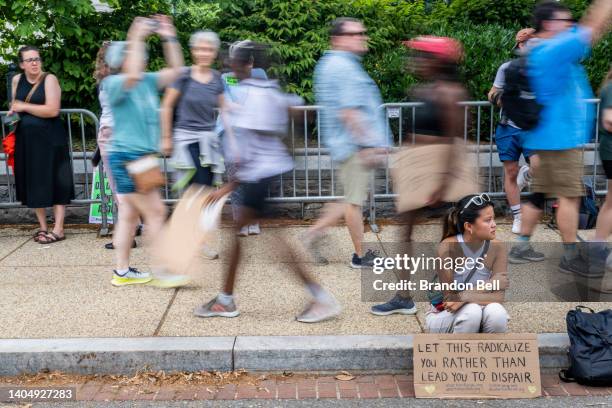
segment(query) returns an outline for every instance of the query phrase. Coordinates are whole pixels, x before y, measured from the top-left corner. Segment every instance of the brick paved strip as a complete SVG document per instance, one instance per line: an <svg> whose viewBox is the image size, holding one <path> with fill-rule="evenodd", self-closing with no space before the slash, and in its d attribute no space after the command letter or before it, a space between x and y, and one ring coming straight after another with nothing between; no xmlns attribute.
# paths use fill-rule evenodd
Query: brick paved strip
<svg viewBox="0 0 612 408"><path fill-rule="evenodd" d="M86 400L84 401L92 400L95 395L102 386L100 383L90 381L81 386L77 391L77 400Z"/></svg>
<svg viewBox="0 0 612 408"><path fill-rule="evenodd" d="M173 387L169 386L164 386L160 388L160 389L157 393L154 399L154 400L159 401L166 401L173 400L177 390Z"/></svg>
<svg viewBox="0 0 612 408"><path fill-rule="evenodd" d="M587 391L586 387L580 385L575 383L563 383L562 382L561 387L567 391L569 395L574 396L584 396L589 395L588 391Z"/></svg>
<svg viewBox="0 0 612 408"><path fill-rule="evenodd" d="M379 390L376 384L370 383L360 383L359 386L359 394L360 398L365 399L372 399L379 398Z"/></svg>
<svg viewBox="0 0 612 408"><path fill-rule="evenodd" d="M333 383L319 383L317 389L318 387L318 398L331 398L336 399L338 394L337 391L337 387L335 382Z"/></svg>
<svg viewBox="0 0 612 408"><path fill-rule="evenodd" d="M165 385L161 387L148 384L138 386L132 385L121 386L92 381L76 387L78 400L108 401L155 400L161 401L180 400L210 400L259 399L287 400L322 399L359 399L400 398L414 398L413 376L409 375L363 375L348 381L337 380L332 375L318 378L297 378L266 379L254 384L231 384L220 386L200 384L195 385ZM572 396L612 396L612 387L588 387L575 383L564 383L559 381L557 375L542 375L542 389L545 396L561 397Z"/></svg>
<svg viewBox="0 0 612 408"><path fill-rule="evenodd" d="M236 397L237 387L233 384L229 384L224 386L218 390L214 397L215 400L234 400Z"/></svg>
<svg viewBox="0 0 612 408"><path fill-rule="evenodd" d="M291 384L281 383L282 384L277 384L277 398L280 399L296 399L297 397L297 387L295 383Z"/></svg>

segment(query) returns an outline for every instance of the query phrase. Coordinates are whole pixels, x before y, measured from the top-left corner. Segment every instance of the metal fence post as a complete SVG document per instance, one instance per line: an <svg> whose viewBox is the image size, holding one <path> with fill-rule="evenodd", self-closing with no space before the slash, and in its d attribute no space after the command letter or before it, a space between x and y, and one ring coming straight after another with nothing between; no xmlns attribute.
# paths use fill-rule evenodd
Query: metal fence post
<svg viewBox="0 0 612 408"><path fill-rule="evenodd" d="M372 232L377 233L380 231L376 223L376 214L375 193L375 189L376 171L374 170L371 177L371 184L369 194L369 222Z"/></svg>

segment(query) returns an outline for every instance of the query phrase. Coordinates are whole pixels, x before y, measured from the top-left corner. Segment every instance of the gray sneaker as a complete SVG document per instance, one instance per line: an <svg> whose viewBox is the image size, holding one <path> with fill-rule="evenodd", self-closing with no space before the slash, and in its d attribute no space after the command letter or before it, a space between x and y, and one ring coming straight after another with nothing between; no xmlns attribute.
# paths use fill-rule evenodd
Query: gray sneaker
<svg viewBox="0 0 612 408"><path fill-rule="evenodd" d="M565 257L562 257L559 266L559 271L568 274L573 274L578 275L582 277L589 278L599 278L603 277L605 273L605 269L601 268L595 268L590 265L582 256L578 256L568 261Z"/></svg>
<svg viewBox="0 0 612 408"><path fill-rule="evenodd" d="M323 239L323 235L318 235L314 237L309 237L308 232L302 236L302 241L306 249L312 258L314 263L317 265L326 265L330 262L321 254L321 246Z"/></svg>
<svg viewBox="0 0 612 408"><path fill-rule="evenodd" d="M198 317L225 317L230 318L237 317L240 313L237 309L235 304L233 300L229 305L224 305L220 303L216 297L212 299L212 300L205 304L197 307L194 310L194 315Z"/></svg>
<svg viewBox="0 0 612 408"><path fill-rule="evenodd" d="M533 262L539 262L544 260L545 258L544 254L539 252L535 251L530 244L524 245L519 245L512 246L512 248L509 254L508 262L512 264L523 264Z"/></svg>

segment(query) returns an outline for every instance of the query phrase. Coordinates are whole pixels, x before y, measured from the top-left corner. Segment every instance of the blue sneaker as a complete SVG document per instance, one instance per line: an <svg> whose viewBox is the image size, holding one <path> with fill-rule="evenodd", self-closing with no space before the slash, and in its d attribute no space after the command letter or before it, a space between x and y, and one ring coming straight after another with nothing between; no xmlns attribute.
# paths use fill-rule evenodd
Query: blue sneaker
<svg viewBox="0 0 612 408"><path fill-rule="evenodd" d="M417 313L417 308L414 301L403 298L396 294L391 300L383 304L377 305L371 307L371 313L375 315L381 316L385 316L393 314L413 315Z"/></svg>

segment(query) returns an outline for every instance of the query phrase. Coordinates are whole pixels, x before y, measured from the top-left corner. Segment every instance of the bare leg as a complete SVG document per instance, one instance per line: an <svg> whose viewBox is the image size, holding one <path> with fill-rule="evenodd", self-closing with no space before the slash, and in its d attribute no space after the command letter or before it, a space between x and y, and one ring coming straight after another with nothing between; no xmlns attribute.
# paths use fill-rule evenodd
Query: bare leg
<svg viewBox="0 0 612 408"><path fill-rule="evenodd" d="M42 231L46 231L48 230L48 226L46 216L46 209L44 208L36 208L35 211L36 216L39 223L40 229Z"/></svg>
<svg viewBox="0 0 612 408"><path fill-rule="evenodd" d="M530 203L527 203L522 206L521 211L521 235L528 236L532 235L543 211L537 208Z"/></svg>
<svg viewBox="0 0 612 408"><path fill-rule="evenodd" d="M576 241L579 213L580 198L576 197L570 198L559 197L559 206L556 217L562 239L564 243L575 243Z"/></svg>
<svg viewBox="0 0 612 408"><path fill-rule="evenodd" d="M238 266L240 261L241 253L241 245L240 241L237 237L237 234L232 234L232 247L230 255L230 261L226 271L223 292L227 295L232 295L234 289ZM235 214L237 215L236 224L236 230L238 231L245 226L248 226L254 219L254 211L245 207L241 207Z"/></svg>
<svg viewBox="0 0 612 408"><path fill-rule="evenodd" d="M362 207L352 204L346 204L345 211L345 218L349 231L354 247L356 255L360 257L363 257L362 243L364 235L364 228L362 214Z"/></svg>
<svg viewBox="0 0 612 408"><path fill-rule="evenodd" d="M602 207L599 212L597 220L595 236L595 241L607 241L609 236L612 231L612 189L609 189L604 203Z"/></svg>
<svg viewBox="0 0 612 408"><path fill-rule="evenodd" d="M65 218L66 206L64 205L55 205L53 208L54 213L55 225L54 223L53 233L60 237L64 237L64 222Z"/></svg>
<svg viewBox="0 0 612 408"><path fill-rule="evenodd" d="M121 198L119 202L118 209L119 215L113 236L113 244L115 248L116 264L117 270L126 270L129 266L129 259L131 247L134 237L136 224L139 216L138 212L129 197L136 194L118 194Z"/></svg>
<svg viewBox="0 0 612 408"><path fill-rule="evenodd" d="M146 241L151 242L154 238L158 236L166 219L167 210L161 198L159 191L155 190L146 194L130 194L129 196L132 203L139 213L145 224L144 237ZM134 225L133 230L135 231L137 225Z"/></svg>
<svg viewBox="0 0 612 408"><path fill-rule="evenodd" d="M323 214L311 228L310 227L309 233L313 234L316 233L322 233L331 226L335 226L345 214L347 203L329 203L324 206L323 210Z"/></svg>
<svg viewBox="0 0 612 408"><path fill-rule="evenodd" d="M520 192L518 188L517 182L517 178L519 170L518 162L514 161L503 161L504 171L504 187L507 197L508 202L510 206L514 206L520 204Z"/></svg>

